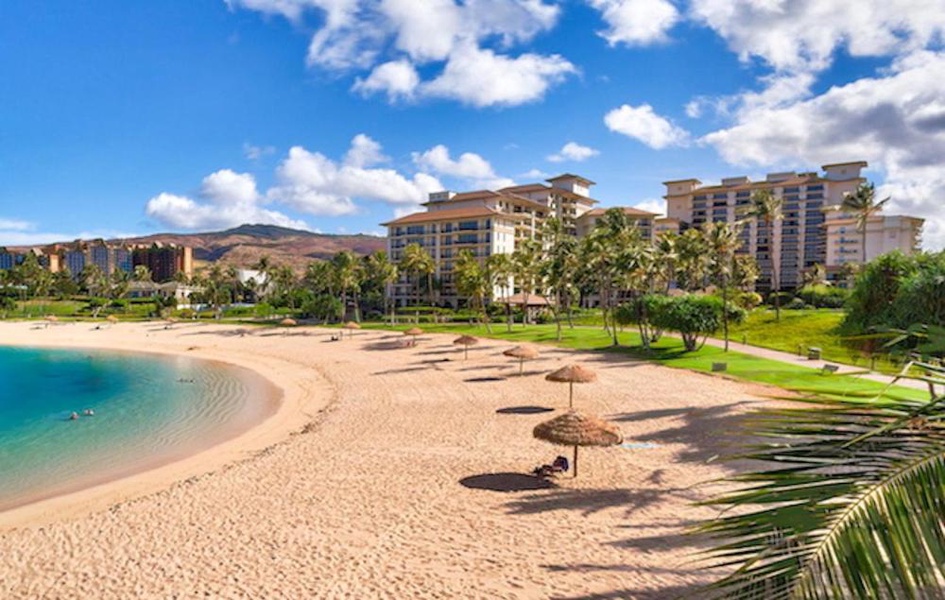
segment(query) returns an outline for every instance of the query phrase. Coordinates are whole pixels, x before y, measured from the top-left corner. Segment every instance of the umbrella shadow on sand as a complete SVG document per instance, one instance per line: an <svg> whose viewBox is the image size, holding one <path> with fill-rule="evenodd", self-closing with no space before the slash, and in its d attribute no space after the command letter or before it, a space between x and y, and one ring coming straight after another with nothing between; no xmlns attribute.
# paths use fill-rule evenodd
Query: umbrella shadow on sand
<svg viewBox="0 0 945 600"><path fill-rule="evenodd" d="M495 411L498 414L504 414L527 415L538 414L548 412L553 412L554 408L539 406L528 405L524 406L516 406L500 408Z"/></svg>
<svg viewBox="0 0 945 600"><path fill-rule="evenodd" d="M547 479L521 473L507 472L505 473L493 473L469 476L462 479L458 482L466 488L500 492L510 492L531 491L558 488L555 483Z"/></svg>
<svg viewBox="0 0 945 600"><path fill-rule="evenodd" d="M464 382L476 383L504 381L506 379L502 377L490 376L485 376L483 377L476 377L463 379Z"/></svg>

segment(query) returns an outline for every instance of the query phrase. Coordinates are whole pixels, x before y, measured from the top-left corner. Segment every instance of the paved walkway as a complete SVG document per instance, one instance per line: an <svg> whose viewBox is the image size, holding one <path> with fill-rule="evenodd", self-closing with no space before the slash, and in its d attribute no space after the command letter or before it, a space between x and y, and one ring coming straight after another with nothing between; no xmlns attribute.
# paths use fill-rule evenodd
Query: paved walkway
<svg viewBox="0 0 945 600"><path fill-rule="evenodd" d="M833 365L837 367L837 373L859 373L858 377L875 381L886 384L893 382L894 377L880 373L867 371L859 367L823 360L810 360L803 356L776 350L730 341L728 348L732 351L799 366L804 366L816 369L822 369L827 365ZM900 379L894 383L900 386L924 390L928 391L928 386L925 382L909 379ZM724 348L724 340L712 338L708 338L705 344L721 348Z"/></svg>

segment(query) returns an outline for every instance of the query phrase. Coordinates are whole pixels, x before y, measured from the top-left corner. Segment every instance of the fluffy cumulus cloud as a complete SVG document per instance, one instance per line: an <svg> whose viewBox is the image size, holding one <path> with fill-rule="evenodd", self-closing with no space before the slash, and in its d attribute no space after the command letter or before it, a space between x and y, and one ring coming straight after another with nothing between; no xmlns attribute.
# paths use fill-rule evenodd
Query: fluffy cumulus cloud
<svg viewBox="0 0 945 600"><path fill-rule="evenodd" d="M456 160L450 157L449 149L443 145L438 145L422 153L414 153L413 160L418 167L425 171L464 180L476 188L498 189L515 184L511 179L497 176L491 164L476 153L463 153Z"/></svg>
<svg viewBox="0 0 945 600"><path fill-rule="evenodd" d="M580 162L592 157L599 155L599 151L590 147L581 145L575 142L567 142L558 153L548 156L546 159L552 162L563 162L568 160L576 162Z"/></svg>
<svg viewBox="0 0 945 600"><path fill-rule="evenodd" d="M646 104L635 107L625 104L607 113L604 118L604 122L610 130L638 140L654 149L661 149L672 146L686 146L690 140L688 132L673 124L670 120L657 114L650 105Z"/></svg>
<svg viewBox="0 0 945 600"><path fill-rule="evenodd" d="M290 149L288 156L279 167L277 172L278 184L267 192L267 198L273 201L284 203L300 211L315 215L336 216L351 214L357 211L355 199L384 202L388 204L415 207L426 200L429 193L442 189L442 185L433 177L422 172L408 178L392 169L378 168L365 168L357 152L349 151L346 162L339 164L317 152L311 152L299 146Z"/></svg>
<svg viewBox="0 0 945 600"><path fill-rule="evenodd" d="M588 0L589 4L600 12L603 19L609 28L598 33L612 45L622 44L631 45L646 45L666 41L667 33L681 18L675 6L667 0Z"/></svg>
<svg viewBox="0 0 945 600"><path fill-rule="evenodd" d="M923 48L940 37L945 27L945 5L939 0L893 0L858 2L853 9L850 3L843 0L691 0L690 12L693 18L716 31L743 60L758 57L779 71L819 71L830 65L835 50L842 47L853 56L881 56L911 52Z"/></svg>
<svg viewBox="0 0 945 600"><path fill-rule="evenodd" d="M515 105L538 100L552 87L577 72L577 68L562 56L513 52L513 47L527 42L556 25L561 9L545 0L392 0L226 0L229 6L283 17L297 23L302 22L310 15L320 17L319 25L309 44L307 59L308 65L336 72L358 72L352 90L363 95L384 94L390 102L424 98L446 98L477 107ZM421 79L419 66L431 76L426 80ZM492 82L487 87L476 83L484 80Z"/></svg>
<svg viewBox="0 0 945 600"><path fill-rule="evenodd" d="M252 175L223 169L204 178L199 194L200 201L166 192L153 197L147 202L145 210L147 215L166 226L183 229L212 229L233 227L245 223L265 223L300 229L308 229L304 222L292 219L281 213L262 208L262 198L257 189L255 180Z"/></svg>

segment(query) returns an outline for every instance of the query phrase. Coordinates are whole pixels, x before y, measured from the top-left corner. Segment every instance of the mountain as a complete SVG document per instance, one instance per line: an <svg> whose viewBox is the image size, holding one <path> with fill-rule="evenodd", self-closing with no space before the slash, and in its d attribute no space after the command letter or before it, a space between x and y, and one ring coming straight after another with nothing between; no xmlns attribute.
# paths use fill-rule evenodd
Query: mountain
<svg viewBox="0 0 945 600"><path fill-rule="evenodd" d="M263 256L268 256L273 264L287 264L300 271L312 260L330 258L339 251L349 250L358 255L366 255L378 250L386 250L386 238L367 235L332 235L263 224L245 224L225 231L187 234L165 233L118 240L109 240L109 243L150 244L155 242L170 243L192 247L196 261L218 262L248 269Z"/></svg>

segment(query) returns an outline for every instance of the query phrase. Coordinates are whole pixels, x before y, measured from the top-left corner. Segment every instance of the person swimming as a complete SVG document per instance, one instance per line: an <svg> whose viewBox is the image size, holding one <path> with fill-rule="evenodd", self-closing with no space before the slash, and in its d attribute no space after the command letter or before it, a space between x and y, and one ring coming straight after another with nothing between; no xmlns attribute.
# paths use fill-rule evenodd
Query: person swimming
<svg viewBox="0 0 945 600"><path fill-rule="evenodd" d="M70 420L75 420L79 419L79 415L77 412L73 411L70 416L69 419Z"/></svg>
<svg viewBox="0 0 945 600"><path fill-rule="evenodd" d="M83 415L88 416L94 416L95 413L94 413L93 409L89 408L87 408L83 411Z"/></svg>

